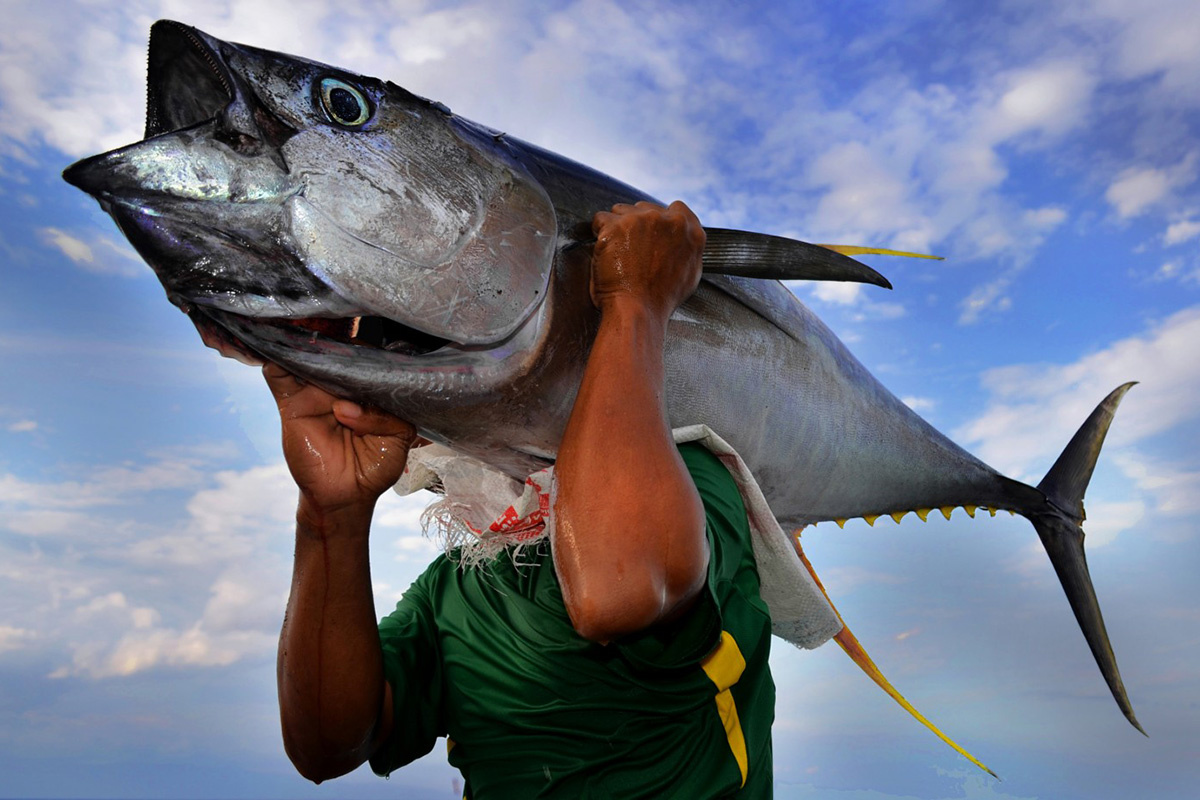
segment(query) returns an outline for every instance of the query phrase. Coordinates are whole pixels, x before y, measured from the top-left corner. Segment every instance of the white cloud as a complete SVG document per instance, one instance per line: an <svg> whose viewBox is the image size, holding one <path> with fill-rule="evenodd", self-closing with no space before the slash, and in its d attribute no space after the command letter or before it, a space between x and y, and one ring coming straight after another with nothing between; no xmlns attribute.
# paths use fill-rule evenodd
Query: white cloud
<svg viewBox="0 0 1200 800"><path fill-rule="evenodd" d="M1019 70L1006 77L1007 87L994 109L994 120L990 127L999 138L1009 138L1031 132L1041 132L1052 135L1061 135L1080 125L1089 109L1097 81L1095 73L1087 64L1076 61L1059 61Z"/></svg>
<svg viewBox="0 0 1200 800"><path fill-rule="evenodd" d="M1147 510L1146 504L1139 500L1119 502L1090 502L1086 504L1087 519L1082 526L1086 530L1087 545L1090 551L1111 544L1121 532L1134 528L1145 516Z"/></svg>
<svg viewBox="0 0 1200 800"><path fill-rule="evenodd" d="M1200 266L1194 265L1189 267L1182 259L1176 258L1163 262L1150 278L1154 281L1176 281L1183 283L1200 284Z"/></svg>
<svg viewBox="0 0 1200 800"><path fill-rule="evenodd" d="M1136 483L1137 487L1154 498L1156 512L1173 516L1187 516L1200 512L1200 467L1190 467L1166 462L1128 450L1116 455L1114 460L1124 473Z"/></svg>
<svg viewBox="0 0 1200 800"><path fill-rule="evenodd" d="M1200 234L1200 221L1188 219L1171 223L1164 234L1163 240L1165 245L1172 246L1189 241Z"/></svg>
<svg viewBox="0 0 1200 800"><path fill-rule="evenodd" d="M909 580L896 574L866 569L861 567L850 566L848 567L833 567L821 570L820 577L823 584L829 592L831 597L838 598L848 597L859 588L867 586L888 586L904 584Z"/></svg>
<svg viewBox="0 0 1200 800"><path fill-rule="evenodd" d="M977 287L959 304L962 310L959 319L960 324L973 324L979 321L981 317L988 313L1001 312L1007 311L1011 306L1012 300L1006 294L1016 275L1015 271L1011 271L990 282Z"/></svg>
<svg viewBox="0 0 1200 800"><path fill-rule="evenodd" d="M71 645L72 663L57 670L53 677L83 676L95 679L124 676L159 667L221 667L248 658L268 658L274 649L287 595L287 575L278 563L267 564L261 561L253 567L236 566L219 575L209 587L209 600L198 620L181 627L161 625L162 615L153 609L132 606L121 591L99 596L77 609L75 615L89 620L88 631L98 628L108 635L103 638L91 637ZM96 616L109 613L109 624L101 626ZM122 613L116 622L111 615L114 610Z"/></svg>
<svg viewBox="0 0 1200 800"><path fill-rule="evenodd" d="M59 229L48 227L39 229L38 236L47 244L57 248L72 261L77 264L94 264L95 256L91 247L79 239Z"/></svg>
<svg viewBox="0 0 1200 800"><path fill-rule="evenodd" d="M1053 230L1062 224L1067 218L1067 211L1060 207L1049 206L1040 208L1026 210L1023 214L1024 219L1032 229L1042 233L1046 233Z"/></svg>
<svg viewBox="0 0 1200 800"><path fill-rule="evenodd" d="M55 248L71 261L86 271L101 275L113 275L123 277L137 277L150 273L127 245L117 242L106 236L94 235L89 243L61 229L52 227L44 227L37 231L38 237L45 245Z"/></svg>
<svg viewBox="0 0 1200 800"><path fill-rule="evenodd" d="M1157 207L1169 207L1180 189L1186 188L1195 181L1198 157L1196 151L1190 151L1175 163L1161 167L1153 167L1142 165L1132 166L1120 172L1106 191L1105 197L1122 219L1137 217ZM1177 234L1187 232L1187 223L1177 230Z"/></svg>
<svg viewBox="0 0 1200 800"><path fill-rule="evenodd" d="M29 630L7 625L0 625L0 654L21 649L27 646L36 639L36 632Z"/></svg>
<svg viewBox="0 0 1200 800"><path fill-rule="evenodd" d="M1195 45L1200 39L1200 21L1194 13L1196 6L1189 0L1162 0L1132 4L1118 0L1077 0L1065 4L1078 19L1086 23L1097 21L1109 24L1104 30L1114 47L1116 74L1125 79L1156 78L1152 86L1164 89L1176 100L1193 106L1197 102L1194 89L1200 76L1200 55Z"/></svg>
<svg viewBox="0 0 1200 800"><path fill-rule="evenodd" d="M936 407L937 401L932 398L913 396L905 396L901 398L903 403L916 412L926 412L930 411Z"/></svg>
<svg viewBox="0 0 1200 800"><path fill-rule="evenodd" d="M148 464L136 465L130 464L94 467L88 479L51 482L29 481L11 473L0 474L0 509L8 515L7 522L11 525L15 514L45 515L47 519L60 519L67 529L89 509L98 509L127 502L131 496L157 491L185 489L202 485L210 478L205 470L207 459L200 454L192 455L185 451L162 454ZM44 530L55 529L56 525L48 525Z"/></svg>
<svg viewBox="0 0 1200 800"><path fill-rule="evenodd" d="M862 295L863 285L858 283L842 282L820 282L812 284L811 292L812 296L826 303L846 306L856 304Z"/></svg>
<svg viewBox="0 0 1200 800"><path fill-rule="evenodd" d="M64 662L51 676L97 679L128 676L152 669L225 666L248 659L268 659L273 652L288 592L288 567L297 490L282 462L236 470L214 468L237 457L236 448L218 442L152 453L149 462L93 467L84 481L37 482L10 473L0 477L0 529L21 536L53 537L68 545L69 556L46 557L37 546L10 548L11 539L0 539L0 619L16 613L20 626L0 627L0 650L36 646ZM380 504L372 539L398 557L377 563L378 574L404 586L439 550L420 535L416 522L430 495L422 493L406 498L387 496ZM146 509L164 489L170 492L158 514ZM382 609L397 594L380 599ZM36 639L21 632L38 630Z"/></svg>
<svg viewBox="0 0 1200 800"><path fill-rule="evenodd" d="M23 433L35 431L38 427L38 423L33 420L25 419L9 424L6 429L10 432L19 433Z"/></svg>
<svg viewBox="0 0 1200 800"><path fill-rule="evenodd" d="M132 631L124 635L110 648L96 642L76 646L71 666L55 670L49 677L84 676L95 679L127 676L160 666L187 667L225 667L247 657L264 657L275 647L276 636L263 631L239 631L231 634L213 635L198 625L185 630L165 629L158 628Z"/></svg>
<svg viewBox="0 0 1200 800"><path fill-rule="evenodd" d="M832 146L814 159L809 171L812 184L825 190L818 204L812 225L819 230L836 232L850 242L869 241L882 232L892 233L919 222L909 196L912 183L902 164L889 163L876 144L853 141Z"/></svg>
<svg viewBox="0 0 1200 800"><path fill-rule="evenodd" d="M1200 361L1195 358L1195 343L1200 341L1200 307L1194 306L1172 315L1142 334L1121 340L1067 365L1021 365L991 369L983 375L983 384L992 395L983 413L955 433L986 461L1007 474L1021 475L1036 466L1044 471L1093 408L1114 387L1131 380L1142 380L1127 396L1111 430L1108 447L1116 449L1172 429L1200 416L1200 408L1195 401L1196 386L1200 385Z"/></svg>
<svg viewBox="0 0 1200 800"><path fill-rule="evenodd" d="M862 304L857 312L850 318L855 322L880 321L895 320L904 317L907 313L905 306L899 303L885 302L872 302Z"/></svg>
<svg viewBox="0 0 1200 800"><path fill-rule="evenodd" d="M1167 172L1153 168L1129 168L1120 174L1106 191L1105 197L1122 218L1130 218L1141 214L1166 197L1170 184Z"/></svg>

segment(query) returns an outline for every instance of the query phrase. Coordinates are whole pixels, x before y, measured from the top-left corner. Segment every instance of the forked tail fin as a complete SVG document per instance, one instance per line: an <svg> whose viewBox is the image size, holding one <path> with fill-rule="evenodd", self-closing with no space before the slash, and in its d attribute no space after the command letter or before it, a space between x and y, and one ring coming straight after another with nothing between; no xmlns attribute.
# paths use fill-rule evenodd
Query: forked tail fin
<svg viewBox="0 0 1200 800"><path fill-rule="evenodd" d="M1084 519L1083 498L1101 448L1116 409L1124 395L1135 384L1131 382L1118 387L1101 402L1079 429L1038 487L1050 503L1049 511L1028 515L1048 554L1087 642L1115 700L1129 722L1140 732L1145 733L1135 716L1124 687L1091 580L1084 551L1084 532L1080 525Z"/></svg>

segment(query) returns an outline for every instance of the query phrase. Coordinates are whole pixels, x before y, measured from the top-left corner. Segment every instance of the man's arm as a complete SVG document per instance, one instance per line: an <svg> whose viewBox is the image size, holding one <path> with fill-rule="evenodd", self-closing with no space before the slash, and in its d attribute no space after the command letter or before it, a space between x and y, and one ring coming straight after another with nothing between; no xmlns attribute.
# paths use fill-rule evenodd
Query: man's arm
<svg viewBox="0 0 1200 800"><path fill-rule="evenodd" d="M606 642L678 617L690 607L705 582L708 554L703 506L673 442L665 410L663 350L668 317L697 287L705 235L696 216L678 201L666 209L650 204L620 205L596 215L592 225L597 237L592 265L592 299L600 311L600 325L557 458L554 557L566 607L576 630L587 639Z"/></svg>
<svg viewBox="0 0 1200 800"><path fill-rule="evenodd" d="M377 498L400 477L415 432L411 426L394 417L341 400L312 385L301 382L276 365L267 364L263 371L281 412L285 458L300 489L293 580L279 645L277 673L282 729L286 751L301 775L318 782L344 774L360 766L389 734L393 723L390 690L384 679L381 650L372 594L368 550L369 527Z"/></svg>

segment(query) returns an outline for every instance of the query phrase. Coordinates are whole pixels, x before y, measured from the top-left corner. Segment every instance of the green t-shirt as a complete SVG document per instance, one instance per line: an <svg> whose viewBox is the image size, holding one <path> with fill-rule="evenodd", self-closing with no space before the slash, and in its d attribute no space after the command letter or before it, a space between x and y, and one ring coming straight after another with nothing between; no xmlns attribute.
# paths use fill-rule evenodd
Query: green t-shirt
<svg viewBox="0 0 1200 800"><path fill-rule="evenodd" d="M679 449L704 503L710 552L707 586L694 608L678 621L604 646L581 638L570 624L547 542L525 550L516 561L506 553L480 569L462 569L452 557L439 557L404 595L394 612L380 622L386 676L395 698L393 733L371 760L372 769L381 776L429 752L438 736L448 736L449 760L463 775L470 800L530 800L534 798L769 798L772 794L771 726L774 718L775 688L769 672L770 616L761 599L744 505L733 480L717 458L699 445L683 445Z"/></svg>

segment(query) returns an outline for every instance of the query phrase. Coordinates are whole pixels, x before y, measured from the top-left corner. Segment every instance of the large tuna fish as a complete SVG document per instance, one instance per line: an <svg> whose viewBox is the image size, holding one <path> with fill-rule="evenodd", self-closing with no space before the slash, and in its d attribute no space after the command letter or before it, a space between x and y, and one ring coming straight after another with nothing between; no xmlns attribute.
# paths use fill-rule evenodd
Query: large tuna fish
<svg viewBox="0 0 1200 800"><path fill-rule="evenodd" d="M588 296L588 222L597 210L650 197L593 170L460 117L395 85L295 57L221 41L177 22L155 23L150 40L146 141L78 162L63 177L96 197L160 278L171 301L188 313L209 345L253 360L265 357L341 395L381 407L415 423L423 434L519 478L553 461L598 320ZM701 288L672 318L666 354L670 424L706 423L737 449L754 473L775 514L785 526L959 506L1010 510L1029 519L1041 537L1108 686L1127 719L1139 728L1124 690L1084 559L1082 498L1107 428L1127 384L1102 401L1037 488L1004 477L948 440L880 385L816 316L773 277L886 281L858 263L828 249L759 235L710 230Z"/></svg>

